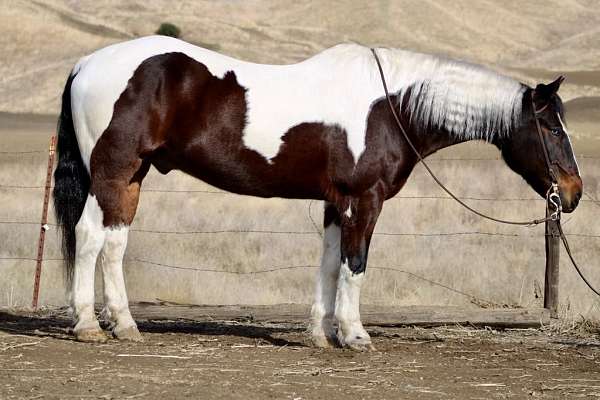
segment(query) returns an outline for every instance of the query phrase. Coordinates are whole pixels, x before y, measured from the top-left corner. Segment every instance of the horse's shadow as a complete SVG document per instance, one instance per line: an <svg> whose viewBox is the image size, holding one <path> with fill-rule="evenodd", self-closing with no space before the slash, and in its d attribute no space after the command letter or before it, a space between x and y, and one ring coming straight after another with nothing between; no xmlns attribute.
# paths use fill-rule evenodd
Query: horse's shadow
<svg viewBox="0 0 600 400"><path fill-rule="evenodd" d="M250 323L239 323L235 321L205 321L183 320L142 320L137 321L140 332L164 334L173 333L188 334L202 336L234 336L264 341L275 346L304 347L308 345L300 341L288 340L278 335L303 333L306 329L297 325L275 326L266 326ZM9 334L50 337L61 340L75 340L72 331L72 323L69 318L62 316L41 316L34 314L21 315L0 310L0 331ZM101 323L104 329L108 328L107 324Z"/></svg>

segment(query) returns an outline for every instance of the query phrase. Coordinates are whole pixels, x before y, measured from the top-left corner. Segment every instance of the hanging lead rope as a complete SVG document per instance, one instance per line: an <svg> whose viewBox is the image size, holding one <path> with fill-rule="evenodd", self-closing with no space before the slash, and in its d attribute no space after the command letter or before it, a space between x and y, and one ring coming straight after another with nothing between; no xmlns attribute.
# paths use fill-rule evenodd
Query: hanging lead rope
<svg viewBox="0 0 600 400"><path fill-rule="evenodd" d="M557 225L561 239L567 254L572 264L577 272L581 278L585 283L596 295L600 296L600 292L592 286L592 285L586 278L581 271L573 256L571 252L570 247L565 234L564 233L559 219Z"/></svg>

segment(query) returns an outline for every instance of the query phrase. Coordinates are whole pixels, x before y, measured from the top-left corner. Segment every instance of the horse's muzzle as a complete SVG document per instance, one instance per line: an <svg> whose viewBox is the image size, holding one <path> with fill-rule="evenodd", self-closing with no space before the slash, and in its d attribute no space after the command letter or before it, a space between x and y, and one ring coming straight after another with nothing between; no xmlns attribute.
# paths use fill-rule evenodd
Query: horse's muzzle
<svg viewBox="0 0 600 400"><path fill-rule="evenodd" d="M583 194L583 184L581 178L578 176L562 179L559 180L560 194L563 210L566 213L570 213L574 211L578 205L581 198Z"/></svg>

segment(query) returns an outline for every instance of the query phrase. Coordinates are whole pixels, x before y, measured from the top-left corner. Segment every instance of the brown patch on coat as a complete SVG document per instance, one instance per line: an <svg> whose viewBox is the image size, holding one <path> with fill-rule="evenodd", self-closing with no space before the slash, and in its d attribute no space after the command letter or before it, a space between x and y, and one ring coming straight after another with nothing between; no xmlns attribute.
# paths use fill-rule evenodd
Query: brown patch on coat
<svg viewBox="0 0 600 400"><path fill-rule="evenodd" d="M358 274L365 271L370 240L384 200L394 196L406 182L416 162L416 158L399 133L385 99L381 98L374 102L368 115L365 148L356 165L347 143L347 134L341 126L312 122L301 123L281 133L282 144L276 156L269 162L259 153L244 146L243 137L247 114L246 89L238 83L235 73L230 71L221 78L212 75L206 66L181 53L168 53L149 58L138 67L114 107L113 118L92 152L91 163L91 193L96 195L104 214L104 226L131 224L138 202L140 185L150 166L154 165L163 175L176 168L212 185L231 192L262 197L276 197L325 200L330 203L325 210L324 224L337 223L342 229L342 259L347 261L352 271ZM423 154L429 154L450 144L454 140L441 132L418 136L408 114L402 113L401 117L413 140ZM350 207L351 217L345 214Z"/></svg>
<svg viewBox="0 0 600 400"><path fill-rule="evenodd" d="M277 155L269 162L259 153L244 146L243 137L247 110L246 89L238 83L234 72L228 72L221 78L213 76L204 65L181 53L169 53L148 58L138 67L124 91L115 104L113 118L92 152L91 163L91 192L96 195L105 215L103 223L107 226L132 223L139 194L139 187L151 164L164 174L173 169L178 169L217 187L231 192L262 197L306 198L328 200L337 206L339 212L348 207L351 198L359 196L383 178L397 192L409 173L397 173L394 168L384 169L407 158L396 153L390 147L397 138L384 137L392 134L389 128L383 130L381 115L389 117L383 105L377 105L369 118L365 150L356 166L348 146L346 133L340 126L309 122L299 124L282 133L282 143Z"/></svg>

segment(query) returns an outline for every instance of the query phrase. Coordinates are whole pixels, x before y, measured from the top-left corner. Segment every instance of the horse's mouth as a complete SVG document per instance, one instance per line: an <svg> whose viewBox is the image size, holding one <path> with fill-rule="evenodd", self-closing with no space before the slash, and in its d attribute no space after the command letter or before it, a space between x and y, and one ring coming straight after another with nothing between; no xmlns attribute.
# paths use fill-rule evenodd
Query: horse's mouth
<svg viewBox="0 0 600 400"><path fill-rule="evenodd" d="M582 196L582 193L583 192L579 191L569 196L563 196L561 193L561 198L562 208L563 212L568 213L570 213L574 211L577 207Z"/></svg>

